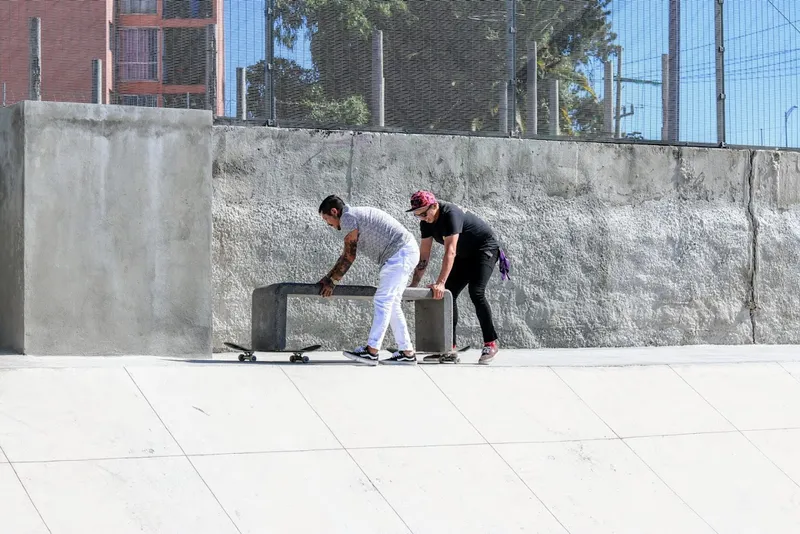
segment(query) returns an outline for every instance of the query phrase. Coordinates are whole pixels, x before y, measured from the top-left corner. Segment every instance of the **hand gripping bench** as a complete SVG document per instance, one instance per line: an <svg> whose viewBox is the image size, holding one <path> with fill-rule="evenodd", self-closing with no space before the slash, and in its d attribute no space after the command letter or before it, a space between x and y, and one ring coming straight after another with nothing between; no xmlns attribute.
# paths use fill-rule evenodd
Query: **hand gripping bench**
<svg viewBox="0 0 800 534"><path fill-rule="evenodd" d="M277 283L254 289L252 296L251 348L255 351L271 351L284 350L286 346L286 334L288 297L299 297L324 299L318 294L321 288L320 284L292 283ZM422 352L446 352L452 349L452 331L453 305L451 292L446 290L442 299L434 299L430 288L405 288L402 301L415 301L415 350ZM378 288L371 286L348 285L337 285L331 298L371 300Z"/></svg>

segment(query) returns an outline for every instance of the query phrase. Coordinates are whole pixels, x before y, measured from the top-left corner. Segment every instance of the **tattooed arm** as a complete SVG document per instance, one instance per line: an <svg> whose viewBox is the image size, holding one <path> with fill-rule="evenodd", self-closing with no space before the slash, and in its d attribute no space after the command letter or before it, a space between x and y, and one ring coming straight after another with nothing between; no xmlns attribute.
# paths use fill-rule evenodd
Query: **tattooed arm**
<svg viewBox="0 0 800 534"><path fill-rule="evenodd" d="M352 231L345 237L344 244L344 251L334 266L320 282L322 285L321 295L326 297L332 294L335 283L341 280L356 258L358 235L358 229Z"/></svg>
<svg viewBox="0 0 800 534"><path fill-rule="evenodd" d="M420 260L414 271L410 287L416 287L421 280L428 265L433 240L431 237L422 239L420 246Z"/></svg>

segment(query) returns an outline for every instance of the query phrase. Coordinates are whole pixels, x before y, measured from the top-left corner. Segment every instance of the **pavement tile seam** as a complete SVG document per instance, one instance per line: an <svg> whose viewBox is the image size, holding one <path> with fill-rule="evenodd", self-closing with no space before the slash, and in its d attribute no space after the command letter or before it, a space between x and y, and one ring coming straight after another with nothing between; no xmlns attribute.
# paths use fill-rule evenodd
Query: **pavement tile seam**
<svg viewBox="0 0 800 534"><path fill-rule="evenodd" d="M569 531L562 522L545 502L538 496L524 479L510 464L495 447L494 444L490 443L477 427L461 410L456 404L441 388L425 369L421 369L434 386L474 430L491 448L497 456L517 478L534 497L565 531L569 534ZM475 445L482 446L480 444Z"/></svg>
<svg viewBox="0 0 800 534"><path fill-rule="evenodd" d="M671 366L669 367L691 388L711 407L724 419L735 428L738 433L745 439L769 462L800 489L800 483L796 481L754 443L745 433L752 430L740 429L721 413L721 411L717 408L686 380L680 373ZM794 378L798 379L787 370L780 362L776 362L779 367L788 373ZM793 430L793 428L786 428L784 429L769 429L772 430Z"/></svg>
<svg viewBox="0 0 800 534"><path fill-rule="evenodd" d="M147 403L152 411L178 447L181 451L184 457L188 461L195 473L197 475L223 512L237 531L242 534L239 527L222 504L207 482L202 476L192 461L186 454L183 448L175 437L162 418L133 377L127 367L123 367L129 378Z"/></svg>
<svg viewBox="0 0 800 534"><path fill-rule="evenodd" d="M619 436L618 432L609 425L572 387L556 370L551 368L551 370L573 393L603 424L611 430L618 439L636 456L649 471L693 513L713 530L710 524L675 491L650 465L641 458L625 440Z"/></svg>
<svg viewBox="0 0 800 534"><path fill-rule="evenodd" d="M351 453L343 444L339 438L328 424L322 417L303 393L288 373L286 373L285 369L281 368L282 372L316 416L325 426L343 450L345 450L349 458L362 474L370 483L373 488L402 523L411 534L413 534L412 530L405 520L391 503L375 484L365 471L363 467L358 463Z"/></svg>
<svg viewBox="0 0 800 534"><path fill-rule="evenodd" d="M16 479L19 483L28 499L33 507L45 528L52 534L52 531L47 523L38 507L32 498L27 488L20 477L14 465L9 462L9 466L14 474ZM2 450L0 447L0 453Z"/></svg>

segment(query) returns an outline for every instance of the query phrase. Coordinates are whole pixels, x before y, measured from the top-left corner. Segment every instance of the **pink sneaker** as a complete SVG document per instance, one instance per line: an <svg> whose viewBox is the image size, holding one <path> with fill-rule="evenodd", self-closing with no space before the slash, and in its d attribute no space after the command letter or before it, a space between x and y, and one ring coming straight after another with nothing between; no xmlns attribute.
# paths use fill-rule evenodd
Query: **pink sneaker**
<svg viewBox="0 0 800 534"><path fill-rule="evenodd" d="M496 340L495 341L484 344L478 364L488 364L492 361L499 350L498 344Z"/></svg>

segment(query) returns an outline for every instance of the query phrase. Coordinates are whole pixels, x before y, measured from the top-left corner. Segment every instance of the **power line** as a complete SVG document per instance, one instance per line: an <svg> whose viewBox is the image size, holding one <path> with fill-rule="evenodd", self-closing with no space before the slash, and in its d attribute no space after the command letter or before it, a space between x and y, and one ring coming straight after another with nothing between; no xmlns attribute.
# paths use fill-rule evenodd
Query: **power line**
<svg viewBox="0 0 800 534"><path fill-rule="evenodd" d="M800 30L779 8L771 1L773 0L767 0L768 3L786 20L787 20L790 25L800 34Z"/></svg>
<svg viewBox="0 0 800 534"><path fill-rule="evenodd" d="M781 24L735 36L733 37L727 37L725 40L726 44L736 40L785 27L791 25L797 30L796 22L800 22L800 19L793 21L787 19L788 23ZM681 49L681 53L692 51L715 46L713 42L683 49ZM627 66L634 64L661 58L660 53L659 55L626 62Z"/></svg>

